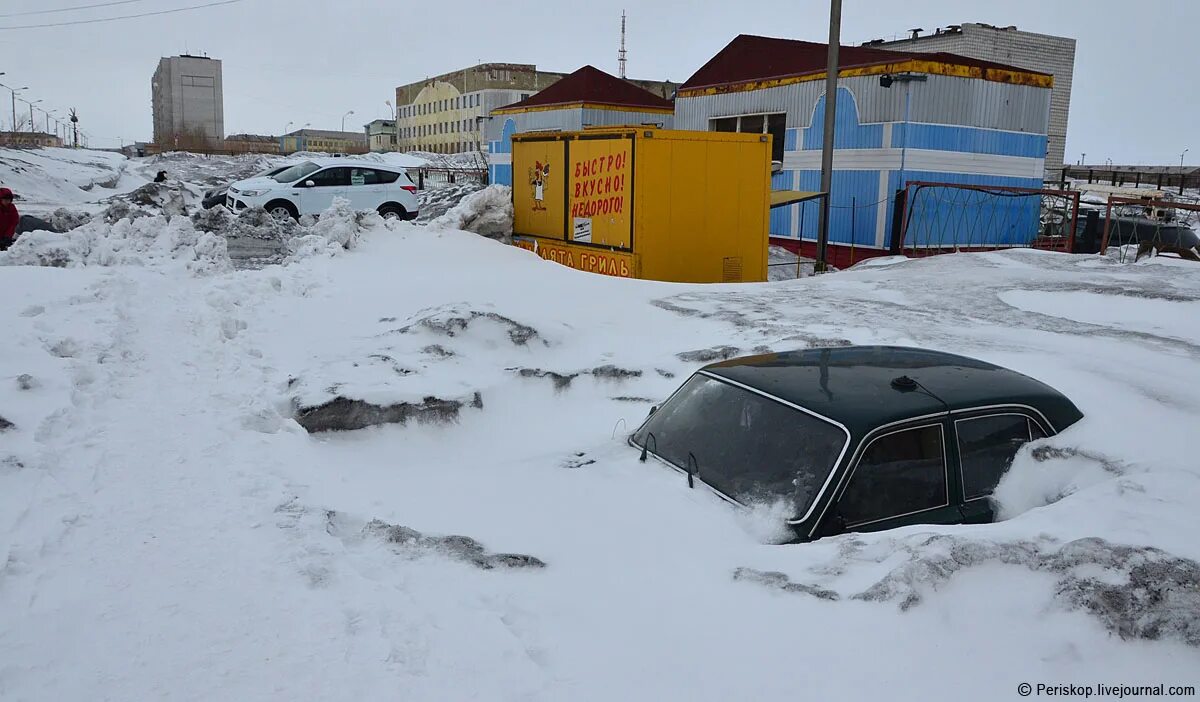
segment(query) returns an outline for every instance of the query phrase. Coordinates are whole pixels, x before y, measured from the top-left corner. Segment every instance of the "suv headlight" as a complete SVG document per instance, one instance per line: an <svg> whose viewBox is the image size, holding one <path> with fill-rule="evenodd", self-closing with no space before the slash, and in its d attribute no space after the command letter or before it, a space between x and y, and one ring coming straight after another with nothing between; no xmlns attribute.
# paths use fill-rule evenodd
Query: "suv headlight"
<svg viewBox="0 0 1200 702"><path fill-rule="evenodd" d="M241 195L249 197L254 197L263 195L267 194L268 190L262 189L257 190L245 190L241 191Z"/></svg>

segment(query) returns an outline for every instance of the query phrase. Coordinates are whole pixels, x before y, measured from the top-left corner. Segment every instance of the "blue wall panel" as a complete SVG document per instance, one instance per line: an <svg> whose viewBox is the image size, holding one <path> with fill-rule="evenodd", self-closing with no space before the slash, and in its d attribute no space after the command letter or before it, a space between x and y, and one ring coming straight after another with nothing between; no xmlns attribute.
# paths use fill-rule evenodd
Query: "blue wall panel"
<svg viewBox="0 0 1200 702"><path fill-rule="evenodd" d="M830 205L830 242L859 245L874 245L877 219L879 171L857 171L843 170L834 172ZM799 218L797 236L802 239L815 241L817 233L820 201L816 200L790 206L786 208L795 217ZM816 170L797 171L796 190L818 191L820 187L820 172ZM784 233L777 233L773 226L770 232L777 236L791 236L789 219L789 229Z"/></svg>
<svg viewBox="0 0 1200 702"><path fill-rule="evenodd" d="M512 168L511 164L493 164L489 166L489 183L494 184L512 186Z"/></svg>
<svg viewBox="0 0 1200 702"><path fill-rule="evenodd" d="M851 92L845 88L838 88L835 122L835 149L850 149L881 148L883 143L883 124L860 125L857 105ZM817 101L810 127L804 129L802 149L807 150L818 150L822 148L825 105L825 97L821 96Z"/></svg>
<svg viewBox="0 0 1200 702"><path fill-rule="evenodd" d="M913 187L910 192L911 201L908 208L906 246L963 247L978 247L1012 245L1029 245L1039 230L1040 198L1036 195L1011 197L971 191ZM967 174L905 171L905 181L951 182L965 185L1043 188L1042 179L975 175ZM889 179L889 191L894 192L899 186L899 173L891 172ZM894 207L894 202L888 206L889 223Z"/></svg>
<svg viewBox="0 0 1200 702"><path fill-rule="evenodd" d="M785 130L784 147L786 151L793 151L797 150L800 129L790 128Z"/></svg>
<svg viewBox="0 0 1200 702"><path fill-rule="evenodd" d="M786 207L772 208L769 213L769 234L773 236L790 236L794 207ZM794 171L782 171L771 175L771 190L784 190L793 189L794 177Z"/></svg>
<svg viewBox="0 0 1200 702"><path fill-rule="evenodd" d="M1028 134L966 127L911 123L896 123L893 127L892 146L947 151L1039 158L1045 158L1047 141L1046 135Z"/></svg>

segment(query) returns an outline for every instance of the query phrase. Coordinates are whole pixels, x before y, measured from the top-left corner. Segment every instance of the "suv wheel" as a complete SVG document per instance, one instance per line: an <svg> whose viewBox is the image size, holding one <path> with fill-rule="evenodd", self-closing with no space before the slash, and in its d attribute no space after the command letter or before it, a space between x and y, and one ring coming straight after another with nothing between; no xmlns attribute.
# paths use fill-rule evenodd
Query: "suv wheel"
<svg viewBox="0 0 1200 702"><path fill-rule="evenodd" d="M298 219L298 213L294 205L289 202L280 200L269 203L265 208L268 213L273 217L279 220L286 219Z"/></svg>
<svg viewBox="0 0 1200 702"><path fill-rule="evenodd" d="M379 214L385 219L392 220L401 220L406 213L406 210L401 206L393 204L384 204L378 210Z"/></svg>

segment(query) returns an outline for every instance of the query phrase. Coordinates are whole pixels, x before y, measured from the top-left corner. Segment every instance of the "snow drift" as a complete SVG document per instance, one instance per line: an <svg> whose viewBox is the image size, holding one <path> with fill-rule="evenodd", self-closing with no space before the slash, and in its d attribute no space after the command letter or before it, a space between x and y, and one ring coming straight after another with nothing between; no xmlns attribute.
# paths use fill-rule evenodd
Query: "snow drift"
<svg viewBox="0 0 1200 702"><path fill-rule="evenodd" d="M444 229L469 231L490 238L504 240L511 238L513 227L512 192L510 186L492 185L464 197L461 202L448 210L445 214L430 221L427 226L431 229Z"/></svg>

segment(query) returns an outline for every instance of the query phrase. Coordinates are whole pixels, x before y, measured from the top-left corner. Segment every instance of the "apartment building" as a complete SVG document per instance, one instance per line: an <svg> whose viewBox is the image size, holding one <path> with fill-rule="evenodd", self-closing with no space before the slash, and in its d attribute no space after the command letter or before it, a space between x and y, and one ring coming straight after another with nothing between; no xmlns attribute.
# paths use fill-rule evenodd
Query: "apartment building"
<svg viewBox="0 0 1200 702"><path fill-rule="evenodd" d="M486 142L484 123L492 110L522 101L559 81L567 74L558 72L540 71L533 64L484 63L396 88L397 120L397 149L401 151L424 151L436 153L460 153L480 150ZM677 84L664 81L629 80L629 82L664 98L670 99Z"/></svg>
<svg viewBox="0 0 1200 702"><path fill-rule="evenodd" d="M166 148L219 148L224 136L222 68L222 61L202 56L183 55L161 58L152 79L153 134L155 143Z"/></svg>

